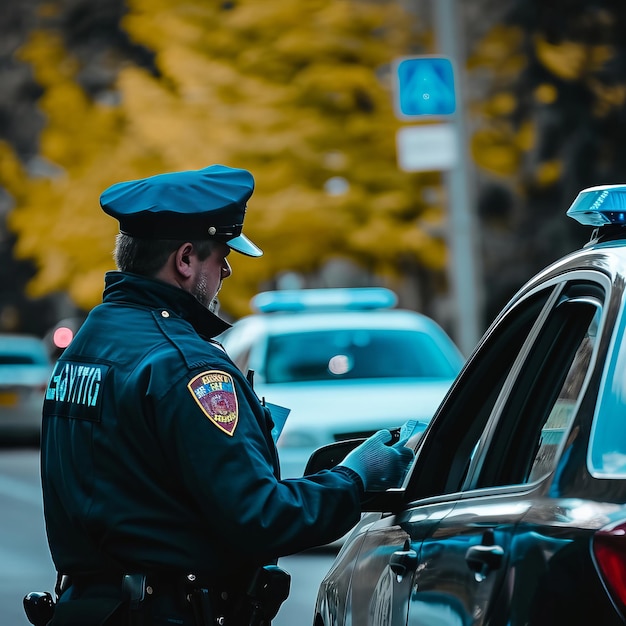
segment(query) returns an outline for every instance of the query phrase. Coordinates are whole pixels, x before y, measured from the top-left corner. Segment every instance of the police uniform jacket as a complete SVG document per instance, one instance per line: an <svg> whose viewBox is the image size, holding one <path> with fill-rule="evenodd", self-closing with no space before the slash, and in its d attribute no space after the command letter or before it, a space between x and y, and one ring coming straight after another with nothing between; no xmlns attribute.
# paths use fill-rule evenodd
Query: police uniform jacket
<svg viewBox="0 0 626 626"><path fill-rule="evenodd" d="M241 575L241 571L338 538L359 520L362 485L351 470L339 468L298 479L280 480L276 448L271 437L272 419L249 383L218 344L210 340L229 326L202 306L191 294L163 282L123 272L112 272L106 275L103 303L92 310L79 332L57 363L45 395L42 437L42 478L46 526L52 557L58 571L72 575L105 572L167 571L212 576Z"/></svg>

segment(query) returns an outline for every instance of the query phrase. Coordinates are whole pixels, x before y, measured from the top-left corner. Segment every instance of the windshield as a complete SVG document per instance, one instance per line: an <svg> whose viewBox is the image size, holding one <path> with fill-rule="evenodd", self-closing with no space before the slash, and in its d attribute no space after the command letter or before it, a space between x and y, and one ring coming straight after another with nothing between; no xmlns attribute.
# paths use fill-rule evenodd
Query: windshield
<svg viewBox="0 0 626 626"><path fill-rule="evenodd" d="M457 372L433 339L427 334L415 331L380 329L353 329L349 330L329 330L293 333L270 337L268 341L265 378L268 383L380 378L453 378Z"/></svg>

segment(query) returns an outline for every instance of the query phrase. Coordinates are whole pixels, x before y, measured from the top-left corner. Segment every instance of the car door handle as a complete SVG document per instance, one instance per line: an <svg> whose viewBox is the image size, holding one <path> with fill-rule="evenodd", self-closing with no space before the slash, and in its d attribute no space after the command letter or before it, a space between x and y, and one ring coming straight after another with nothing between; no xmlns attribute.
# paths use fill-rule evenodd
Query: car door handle
<svg viewBox="0 0 626 626"><path fill-rule="evenodd" d="M504 551L502 547L497 545L488 545L481 544L469 547L466 552L465 559L470 569L478 575L485 576L491 571L499 568L502 563L504 555Z"/></svg>
<svg viewBox="0 0 626 626"><path fill-rule="evenodd" d="M418 560L417 552L406 545L403 550L396 551L391 556L389 565L392 571L400 578L413 571L416 569Z"/></svg>

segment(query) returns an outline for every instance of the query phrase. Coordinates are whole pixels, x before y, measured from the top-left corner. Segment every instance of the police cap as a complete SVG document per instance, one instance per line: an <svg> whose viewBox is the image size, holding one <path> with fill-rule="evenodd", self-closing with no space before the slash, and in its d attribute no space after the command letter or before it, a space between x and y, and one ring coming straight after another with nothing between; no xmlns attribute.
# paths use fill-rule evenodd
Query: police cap
<svg viewBox="0 0 626 626"><path fill-rule="evenodd" d="M224 242L235 251L254 257L262 256L263 252L242 233L243 224L247 202L254 190L254 180L251 172L221 165L212 165L202 169L160 174L142 179L116 183L104 191L99 198L103 211L120 221L120 232L134 237L149 239L183 239L187 240L212 239Z"/></svg>

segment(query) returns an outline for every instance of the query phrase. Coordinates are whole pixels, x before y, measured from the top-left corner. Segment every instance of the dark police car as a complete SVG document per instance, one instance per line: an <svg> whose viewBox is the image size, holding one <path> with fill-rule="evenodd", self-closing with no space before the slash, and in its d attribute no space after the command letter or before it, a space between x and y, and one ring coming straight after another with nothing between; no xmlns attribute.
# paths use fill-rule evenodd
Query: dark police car
<svg viewBox="0 0 626 626"><path fill-rule="evenodd" d="M345 543L319 589L314 618L314 626L371 625L399 626L538 625L584 625L611 626L626 623L626 246L626 185L597 187L581 191L567 215L594 228L590 243L539 273L516 294L487 331L416 445L417 457L402 488L374 496L367 513Z"/></svg>

